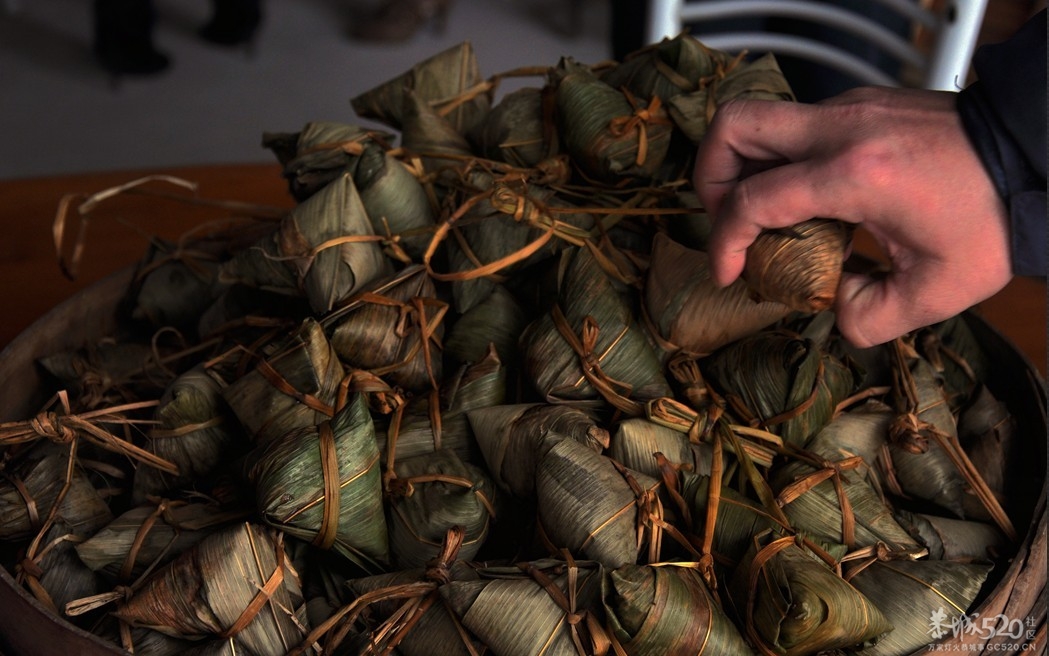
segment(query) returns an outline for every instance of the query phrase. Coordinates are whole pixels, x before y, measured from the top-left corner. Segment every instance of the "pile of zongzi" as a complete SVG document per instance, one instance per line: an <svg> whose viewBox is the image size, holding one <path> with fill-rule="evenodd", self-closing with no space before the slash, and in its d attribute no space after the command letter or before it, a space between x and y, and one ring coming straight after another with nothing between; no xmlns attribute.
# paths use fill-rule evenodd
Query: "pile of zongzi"
<svg viewBox="0 0 1049 656"><path fill-rule="evenodd" d="M500 655L823 653L908 654L931 642L927 619L936 611L963 617L1018 540L1008 479L1016 423L985 383L993 364L959 317L861 353L842 341L828 315L851 236L838 222L819 220L762 236L751 250L744 279L725 289L713 284L704 250L710 222L688 187L695 147L720 104L739 96L792 103L793 95L772 57L731 57L682 34L613 62L589 65L570 59L484 78L469 43L447 50L351 100L356 113L388 130L325 121L263 136L297 205L279 220L213 231L207 248L154 246L137 272L114 333L73 352L39 354L55 396L33 416L0 426L0 536L12 575L53 612L134 653ZM510 74L535 77L535 84L499 96L499 85Z"/></svg>

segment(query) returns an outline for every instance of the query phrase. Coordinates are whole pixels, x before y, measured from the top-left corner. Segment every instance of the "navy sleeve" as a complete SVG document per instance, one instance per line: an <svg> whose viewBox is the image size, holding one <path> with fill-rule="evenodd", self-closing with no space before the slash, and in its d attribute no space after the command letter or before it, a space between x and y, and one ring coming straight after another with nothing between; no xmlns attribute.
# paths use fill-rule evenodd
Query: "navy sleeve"
<svg viewBox="0 0 1049 656"><path fill-rule="evenodd" d="M1009 211L1010 216L1013 272L1018 275L1046 276L1047 263L1047 212L1046 201L1047 119L1046 108L1047 84L1046 11L1042 10L1020 29L1014 37L1000 44L981 46L972 59L978 80L958 94L958 109L965 129Z"/></svg>

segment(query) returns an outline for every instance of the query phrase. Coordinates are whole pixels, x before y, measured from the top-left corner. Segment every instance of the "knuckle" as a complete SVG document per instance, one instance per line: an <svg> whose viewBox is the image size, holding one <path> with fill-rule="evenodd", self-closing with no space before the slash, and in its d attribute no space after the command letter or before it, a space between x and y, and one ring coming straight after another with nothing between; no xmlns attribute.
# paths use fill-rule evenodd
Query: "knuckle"
<svg viewBox="0 0 1049 656"><path fill-rule="evenodd" d="M853 321L852 317L838 314L837 321L839 331L842 335L849 343L858 348L869 348L889 340L882 340L879 336L875 336L870 334L869 326L864 322Z"/></svg>
<svg viewBox="0 0 1049 656"><path fill-rule="evenodd" d="M837 158L836 168L845 179L857 181L861 181L867 185L883 186L888 185L894 174L893 155L890 148L883 144L869 139L860 139L842 151Z"/></svg>
<svg viewBox="0 0 1049 656"><path fill-rule="evenodd" d="M737 117L744 111L747 105L747 100L740 98L734 98L718 105L715 116L720 116L727 117L722 120L728 120L732 118Z"/></svg>
<svg viewBox="0 0 1049 656"><path fill-rule="evenodd" d="M735 98L728 101L717 106L711 121L709 128L709 132L719 133L731 129L734 125L745 124L749 110L750 104L746 99Z"/></svg>
<svg viewBox="0 0 1049 656"><path fill-rule="evenodd" d="M746 179L736 184L726 196L722 211L723 215L734 217L747 217L753 221L758 217L759 204L755 192L753 184Z"/></svg>

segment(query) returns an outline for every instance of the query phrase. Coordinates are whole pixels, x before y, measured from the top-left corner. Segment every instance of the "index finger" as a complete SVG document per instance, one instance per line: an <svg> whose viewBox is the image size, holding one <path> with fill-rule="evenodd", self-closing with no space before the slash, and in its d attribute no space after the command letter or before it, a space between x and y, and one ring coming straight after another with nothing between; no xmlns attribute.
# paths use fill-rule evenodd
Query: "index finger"
<svg viewBox="0 0 1049 656"><path fill-rule="evenodd" d="M698 148L693 176L694 189L708 212L716 219L724 199L736 184L744 178L754 162L796 161L808 156L818 141L819 107L786 101L762 100L732 100L720 106Z"/></svg>

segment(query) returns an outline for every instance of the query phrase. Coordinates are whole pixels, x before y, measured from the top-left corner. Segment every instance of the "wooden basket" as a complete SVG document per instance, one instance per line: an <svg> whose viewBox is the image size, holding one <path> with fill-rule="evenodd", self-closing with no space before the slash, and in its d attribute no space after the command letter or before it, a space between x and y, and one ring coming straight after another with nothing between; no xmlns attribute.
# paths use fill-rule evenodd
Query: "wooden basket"
<svg viewBox="0 0 1049 656"><path fill-rule="evenodd" d="M1046 619L1045 590L1047 563L1046 520L1046 456L1045 383L1030 362L1005 338L975 314L968 313L964 316L997 364L987 384L995 395L1007 404L1020 426L1018 437L1029 451L1014 473L1033 494L1018 508L1010 508L1015 526L1026 527L1025 536L1008 566L998 569L977 607L969 612L984 617L1000 617L1024 622L1025 636L1016 640L1005 638L1004 643L1024 645L996 650L1043 654L1046 647ZM41 355L84 345L110 332L116 324L115 310L131 279L132 269L125 269L106 278L54 308L0 352L0 379L5 383L0 396L0 421L18 421L31 416L47 399L35 360ZM0 652L9 656L51 656L58 653L91 656L126 654L123 650L56 617L16 583L9 571L0 566ZM933 651L978 651L972 646L986 643L985 652L1004 638L964 632L944 639Z"/></svg>

